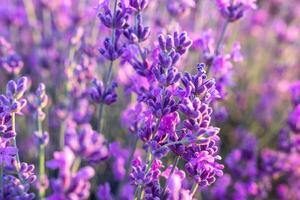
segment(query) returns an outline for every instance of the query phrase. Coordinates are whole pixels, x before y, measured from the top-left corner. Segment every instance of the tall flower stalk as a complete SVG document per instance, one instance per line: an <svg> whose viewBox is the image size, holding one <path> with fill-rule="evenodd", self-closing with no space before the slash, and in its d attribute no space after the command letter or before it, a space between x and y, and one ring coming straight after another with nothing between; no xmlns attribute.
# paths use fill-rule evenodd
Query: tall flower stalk
<svg viewBox="0 0 300 200"><path fill-rule="evenodd" d="M43 131L43 120L44 122L46 116L43 109L47 106L48 101L48 97L46 93L46 88L45 86L42 82L38 87L35 94L31 96L31 101L29 104L35 115L34 118L36 121L36 130L34 134L35 139L36 143L38 146L38 164L39 168L38 181L38 193L39 199L44 199L45 197L45 193L47 186L47 177L45 173L45 148L49 141L49 136L47 132Z"/></svg>
<svg viewBox="0 0 300 200"><path fill-rule="evenodd" d="M21 114L22 110L25 106L27 102L23 96L27 88L27 77L20 77L16 82L11 80L7 83L6 92L5 94L0 95L0 114L1 136L0 151L1 157L0 161L1 167L1 198L6 199L15 198L34 199L35 195L29 192L30 187L29 187L31 183L35 182L36 178L34 174L34 165L29 165L26 163L20 161L16 139L17 134L16 127L16 114ZM10 174L14 174L13 171L16 171L17 177ZM15 187L11 186L14 185Z"/></svg>
<svg viewBox="0 0 300 200"><path fill-rule="evenodd" d="M116 95L114 91L117 85L114 82L110 87L111 77L112 77L114 61L123 54L124 48L118 46L118 40L120 36L120 31L127 26L126 22L127 18L125 8L122 3L118 4L118 0L113 0L113 11L109 7L109 1L105 1L101 6L104 10L104 13L100 12L98 16L103 24L107 27L111 29L111 37L105 39L104 44L104 48L99 49L100 53L109 61L109 65L108 70L103 78L103 84L100 80L95 85L96 89L93 90L91 95L93 100L98 103L99 109L97 117L98 122L97 127L98 132L102 132L103 115L105 103L107 106L116 101Z"/></svg>

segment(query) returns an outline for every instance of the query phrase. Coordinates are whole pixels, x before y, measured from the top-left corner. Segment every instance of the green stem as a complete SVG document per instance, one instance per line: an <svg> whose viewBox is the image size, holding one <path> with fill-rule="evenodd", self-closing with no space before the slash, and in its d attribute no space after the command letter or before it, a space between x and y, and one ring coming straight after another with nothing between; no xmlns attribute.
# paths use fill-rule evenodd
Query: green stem
<svg viewBox="0 0 300 200"><path fill-rule="evenodd" d="M37 30L38 22L35 12L35 8L33 3L32 0L23 0L25 9L28 19L29 23L33 30L33 39L35 43L35 44L39 44L41 40L41 35L39 31Z"/></svg>
<svg viewBox="0 0 300 200"><path fill-rule="evenodd" d="M220 55L219 54L220 48L222 44L225 34L226 31L228 26L229 22L230 21L226 20L223 25L222 28L220 36L217 42L217 44L214 52L214 56ZM212 63L210 63L207 67L207 74L209 73Z"/></svg>
<svg viewBox="0 0 300 200"><path fill-rule="evenodd" d="M129 174L129 170L131 165L132 159L133 161L134 154L136 150L138 141L138 137L135 137L133 147L128 160L127 162L126 169L126 174L125 179L127 178Z"/></svg>
<svg viewBox="0 0 300 200"><path fill-rule="evenodd" d="M138 196L140 192L142 186L140 185L139 185L136 190L134 196L134 200L137 200L138 198Z"/></svg>
<svg viewBox="0 0 300 200"><path fill-rule="evenodd" d="M22 182L22 178L19 172L20 170L20 161L19 154L17 151L16 158L16 162L17 160L16 166L16 168L18 175L19 178ZM16 124L15 121L16 121L15 118L15 114L13 111L11 120L12 122L12 130L16 135L15 124ZM13 145L16 149L17 147L16 140L16 136L14 136L13 141Z"/></svg>
<svg viewBox="0 0 300 200"><path fill-rule="evenodd" d="M64 147L64 137L65 129L65 125L64 124L66 123L62 123L60 127L59 142L59 146L62 151Z"/></svg>
<svg viewBox="0 0 300 200"><path fill-rule="evenodd" d="M103 118L104 106L106 106L102 103L100 104L99 113L99 117L98 132L101 133L102 131ZM113 62L112 60L110 63L110 64L108 72L106 75L104 84L105 88L106 89L109 84L112 74Z"/></svg>
<svg viewBox="0 0 300 200"><path fill-rule="evenodd" d="M72 172L75 173L76 173L79 168L81 163L81 159L79 158L80 157L76 158L73 164L72 168Z"/></svg>
<svg viewBox="0 0 300 200"><path fill-rule="evenodd" d="M105 76L104 82L104 86L105 88L106 89L110 82L112 74L113 64L114 61L112 60L111 59L108 71ZM104 108L105 105L102 103L101 102L99 112L101 112L97 115L99 116L98 121L99 122L98 127L97 129L100 134L102 131L102 120L103 116ZM113 25L112 30L112 34L111 36L112 44L115 46L116 29ZM114 3L113 21L115 20L115 16L117 7L117 4L118 0L115 0Z"/></svg>
<svg viewBox="0 0 300 200"><path fill-rule="evenodd" d="M194 196L197 190L199 185L196 183L194 183L191 190L191 198Z"/></svg>
<svg viewBox="0 0 300 200"><path fill-rule="evenodd" d="M39 144L39 180L40 184L42 184L44 176L45 176L45 145L43 144ZM37 127L39 136L42 137L43 132L42 127L42 122L37 113ZM43 200L45 196L45 188L40 188L38 193L39 197L40 200Z"/></svg>
<svg viewBox="0 0 300 200"><path fill-rule="evenodd" d="M222 27L221 34L218 40L215 51L215 55L218 55L220 50L220 48L222 44L225 34L226 31L228 26L229 22L230 21L226 20L223 25Z"/></svg>
<svg viewBox="0 0 300 200"><path fill-rule="evenodd" d="M151 168L152 164L154 160L154 158L150 152L148 155L147 153L147 164L148 162L147 167L145 173L145 175L146 177L149 172ZM137 199L140 200L142 199L144 195L144 191L142 185L139 189L139 191L137 193Z"/></svg>
<svg viewBox="0 0 300 200"><path fill-rule="evenodd" d="M162 197L163 199L166 193L167 185L167 184L169 180L172 176L175 170L175 169L177 166L180 159L179 155L178 157L177 155L176 158L174 160L172 168L168 177L166 181L166 183L164 189L162 193Z"/></svg>
<svg viewBox="0 0 300 200"><path fill-rule="evenodd" d="M118 192L116 193L120 194L120 190L127 180L129 176L129 174L131 167L131 163L134 157L134 154L136 150L138 141L138 137L135 137L134 140L133 144L133 148L131 150L130 155L127 161L126 166L126 171L125 176L121 182L118 187Z"/></svg>

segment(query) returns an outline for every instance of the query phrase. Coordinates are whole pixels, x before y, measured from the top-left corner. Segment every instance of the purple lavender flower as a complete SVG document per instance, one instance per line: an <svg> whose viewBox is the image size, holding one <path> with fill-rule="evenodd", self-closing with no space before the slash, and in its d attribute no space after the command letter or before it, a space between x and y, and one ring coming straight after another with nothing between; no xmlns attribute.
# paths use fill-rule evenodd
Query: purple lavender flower
<svg viewBox="0 0 300 200"><path fill-rule="evenodd" d="M290 91L293 104L296 105L300 104L300 81L295 81L297 82L292 83L290 87Z"/></svg>
<svg viewBox="0 0 300 200"><path fill-rule="evenodd" d="M123 2L117 3L117 0L115 0L114 5L114 9L112 12L107 3L105 1L102 5L104 12L99 13L99 17L101 21L106 27L111 28L113 32L112 34L112 38L106 38L103 43L104 47L99 49L100 53L107 59L111 61L115 60L121 56L125 49L125 45L120 46L118 45L118 41L121 35L122 30L127 28L128 26L127 22L128 18L128 17L125 5Z"/></svg>
<svg viewBox="0 0 300 200"><path fill-rule="evenodd" d="M137 12L143 11L147 6L148 4L148 0L130 0L129 3L130 7L133 9Z"/></svg>
<svg viewBox="0 0 300 200"><path fill-rule="evenodd" d="M0 160L0 164L4 166L10 166L11 164L15 162L15 157L18 151L19 150L15 147L5 146L7 147L0 147L0 153L1 157Z"/></svg>
<svg viewBox="0 0 300 200"><path fill-rule="evenodd" d="M99 104L102 103L109 105L110 105L115 102L116 102L117 98L116 90L117 86L117 84L118 83L114 82L107 88L105 88L102 81L99 81L95 79L94 78L93 83L94 87L90 90L90 95L92 100L97 103Z"/></svg>
<svg viewBox="0 0 300 200"><path fill-rule="evenodd" d="M116 180L123 180L126 175L126 163L129 158L129 150L121 147L121 144L118 142L113 142L115 143L111 143L109 147L109 151L111 152L111 156L114 157L113 168L112 166L114 176Z"/></svg>
<svg viewBox="0 0 300 200"><path fill-rule="evenodd" d="M11 46L4 38L0 37L0 67L3 67L8 73L15 74L19 74L24 65L24 64L20 56L13 50Z"/></svg>
<svg viewBox="0 0 300 200"><path fill-rule="evenodd" d="M300 105L297 105L293 111L289 114L288 123L289 124L291 129L296 133L299 133L300 131Z"/></svg>
<svg viewBox="0 0 300 200"><path fill-rule="evenodd" d="M3 179L2 181L4 186L2 191L0 192L3 194L3 198L9 200L18 199L31 200L35 199L35 194L29 191L30 187L30 186L28 183L24 183L17 178L11 175L4 175Z"/></svg>
<svg viewBox="0 0 300 200"><path fill-rule="evenodd" d="M87 161L93 163L101 161L107 159L108 155L108 150L106 146L106 142L103 136L92 129L92 128L89 124L85 124L81 125L78 129L78 131L76 130L76 126L73 126L70 124L65 134L65 145L66 145L71 148L74 153L78 156Z"/></svg>
<svg viewBox="0 0 300 200"><path fill-rule="evenodd" d="M59 199L66 199L71 198L84 199L88 199L91 185L90 186L89 180L94 176L95 172L93 168L89 166L84 167L80 169L76 172L74 169L75 163L75 155L69 147L65 147L62 152L54 152L54 159L47 162L47 166L52 169L59 169L59 176L55 179L51 179L51 186L53 193L46 198L50 200Z"/></svg>
<svg viewBox="0 0 300 200"><path fill-rule="evenodd" d="M155 199L159 198L160 194L159 178L161 171L159 170L163 167L162 162L158 160L154 160L151 164L151 165L147 167L142 161L141 158L138 158L132 162L132 171L130 175L131 180L133 185L144 187L145 191L145 199L149 200L151 199Z"/></svg>
<svg viewBox="0 0 300 200"><path fill-rule="evenodd" d="M167 3L167 7L168 11L171 15L176 17L181 16L188 14L190 10L196 6L196 2L193 0L180 0L175 2L173 1L168 1Z"/></svg>
<svg viewBox="0 0 300 200"><path fill-rule="evenodd" d="M103 43L104 48L100 48L99 51L105 58L111 61L113 61L120 57L124 52L125 50L125 45L119 46L118 43L120 37L120 33L118 32L116 32L115 41L113 41L109 38L106 38Z"/></svg>
<svg viewBox="0 0 300 200"><path fill-rule="evenodd" d="M22 77L16 81L11 80L7 83L6 88L6 95L0 95L0 114L1 130L0 141L1 167L0 165L1 174L0 181L1 179L0 198L9 199L21 198L28 199L34 199L34 194L28 192L30 184L34 183L36 179L36 175L34 173L34 165L29 165L26 163L20 163L20 157L19 159L18 149L16 145L16 132L15 115L22 112L21 111L25 106L27 101L23 97L24 94L27 88L27 77ZM17 173L18 178L14 177L11 173ZM15 189L12 187L20 187Z"/></svg>
<svg viewBox="0 0 300 200"><path fill-rule="evenodd" d="M98 189L97 195L100 200L112 200L113 198L112 199L111 189L109 183L106 182L105 184L99 186Z"/></svg>
<svg viewBox="0 0 300 200"><path fill-rule="evenodd" d="M216 0L216 2L220 11L224 18L226 18L228 21L233 22L243 17L245 11L249 9L255 9L256 7L256 0Z"/></svg>
<svg viewBox="0 0 300 200"><path fill-rule="evenodd" d="M176 167L175 168L173 173L171 175L172 167L174 166L169 166L163 173L162 175L167 179L167 183L166 191L167 197L163 197L171 200L180 199L191 199L189 190L187 193L188 195L186 196L185 194L187 190L185 189L184 188L184 183L186 176L184 171L180 170Z"/></svg>
<svg viewBox="0 0 300 200"><path fill-rule="evenodd" d="M150 28L146 26L146 28L142 23L142 18L140 13L139 12L136 16L136 20L137 22L135 26L136 27L130 27L124 30L124 36L132 43L137 43L142 42L148 39L150 35Z"/></svg>

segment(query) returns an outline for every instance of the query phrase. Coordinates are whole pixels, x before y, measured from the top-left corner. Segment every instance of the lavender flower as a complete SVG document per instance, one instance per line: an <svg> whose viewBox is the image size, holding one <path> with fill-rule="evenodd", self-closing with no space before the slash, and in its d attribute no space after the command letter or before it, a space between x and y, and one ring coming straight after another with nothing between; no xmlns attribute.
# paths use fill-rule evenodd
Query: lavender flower
<svg viewBox="0 0 300 200"><path fill-rule="evenodd" d="M100 200L111 200L113 199L111 193L111 189L109 183L105 183L105 184L99 186L98 190L97 195Z"/></svg>
<svg viewBox="0 0 300 200"><path fill-rule="evenodd" d="M109 88L104 88L103 82L95 79L94 78L93 83L94 87L91 89L90 93L91 99L95 102L99 104L102 103L108 105L110 105L116 102L117 100L117 96L116 92L117 84L116 82L113 82Z"/></svg>
<svg viewBox="0 0 300 200"><path fill-rule="evenodd" d="M74 166L76 166L74 162L75 156L71 149L66 146L63 151L54 153L54 159L47 162L47 166L52 169L59 169L59 175L57 179L51 179L51 186L53 193L46 198L51 200L57 199L74 198L87 199L89 196L90 185L89 180L94 176L95 172L93 168L89 166L84 167L80 169L76 172L74 172Z"/></svg>
<svg viewBox="0 0 300 200"><path fill-rule="evenodd" d="M255 9L256 7L256 0L217 0L216 2L221 13L228 21L233 22L243 17L245 11L249 9Z"/></svg>
<svg viewBox="0 0 300 200"><path fill-rule="evenodd" d="M13 50L11 46L4 38L0 37L0 66L4 68L8 73L15 74L19 74L24 65L24 64L20 56Z"/></svg>
<svg viewBox="0 0 300 200"><path fill-rule="evenodd" d="M141 158L137 158L137 159L133 161L132 171L130 175L131 180L133 184L140 187L141 186L145 188L145 199L155 199L159 198L160 192L160 187L158 181L161 172L160 170L163 166L160 160L155 160L150 164L152 165L147 167L143 162L142 164Z"/></svg>
<svg viewBox="0 0 300 200"><path fill-rule="evenodd" d="M72 150L76 155L81 157L82 159L87 161L91 163L94 163L107 159L108 155L108 150L106 146L106 142L103 136L92 129L92 127L88 124L84 124L79 127L77 132L76 127L71 121L70 123L65 134L65 145L66 145L72 149Z"/></svg>
<svg viewBox="0 0 300 200"><path fill-rule="evenodd" d="M19 159L18 149L16 145L16 132L15 115L20 113L25 106L27 102L23 97L24 94L27 88L27 77L22 77L16 81L11 80L7 83L5 95L0 95L0 112L2 128L1 132L3 133L0 138L1 159L0 176L1 181L0 188L0 198L9 199L21 198L28 199L32 199L36 196L32 193L29 193L30 184L34 183L36 179L36 175L34 173L34 165L29 165L26 163L20 163L20 157ZM9 173L13 173L15 171L19 178L14 177L13 175L9 175ZM13 188L17 186L21 188Z"/></svg>
<svg viewBox="0 0 300 200"><path fill-rule="evenodd" d="M290 92L292 99L293 104L296 105L300 104L300 81L298 81L293 83L292 83L290 87Z"/></svg>
<svg viewBox="0 0 300 200"><path fill-rule="evenodd" d="M296 133L300 132L300 105L297 105L293 111L289 114L288 122L292 130Z"/></svg>
<svg viewBox="0 0 300 200"><path fill-rule="evenodd" d="M175 2L169 1L167 3L167 7L168 11L171 15L176 17L186 15L194 8L196 7L196 2L193 0L188 0L184 1L180 0Z"/></svg>

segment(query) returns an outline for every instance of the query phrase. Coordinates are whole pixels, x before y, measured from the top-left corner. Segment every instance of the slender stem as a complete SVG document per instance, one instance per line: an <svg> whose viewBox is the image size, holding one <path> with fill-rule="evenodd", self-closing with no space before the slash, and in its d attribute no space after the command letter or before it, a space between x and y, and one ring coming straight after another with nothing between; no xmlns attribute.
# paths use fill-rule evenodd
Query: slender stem
<svg viewBox="0 0 300 200"><path fill-rule="evenodd" d="M217 44L214 52L214 56L220 55L219 54L219 52L224 38L229 22L227 19L223 24L220 36L217 42ZM208 64L207 69L207 73L208 75L212 64L213 63L210 63L211 64Z"/></svg>
<svg viewBox="0 0 300 200"><path fill-rule="evenodd" d="M134 154L136 150L138 141L138 137L135 137L133 147L130 154L129 158L127 162L126 169L126 174L125 179L127 178L129 174L129 170L131 165L132 159L133 161Z"/></svg>
<svg viewBox="0 0 300 200"><path fill-rule="evenodd" d="M98 132L101 133L102 131L103 118L104 106L105 106L102 102L100 105L99 113L99 117ZM106 75L104 84L105 88L106 89L109 84L112 74L113 62L112 60L110 63L110 64L108 72Z"/></svg>
<svg viewBox="0 0 300 200"><path fill-rule="evenodd" d="M148 162L147 167L145 172L145 176L147 176L151 168L152 164L154 160L154 158L151 153L147 153L147 164ZM137 199L139 200L143 199L144 193L142 185L140 188L138 186Z"/></svg>
<svg viewBox="0 0 300 200"><path fill-rule="evenodd" d="M64 124L66 123L62 123L60 127L59 142L59 146L61 150L64 148L64 139L65 129L65 125Z"/></svg>
<svg viewBox="0 0 300 200"><path fill-rule="evenodd" d="M3 165L4 161L4 157L3 159L4 155L2 153L1 158L2 156L1 160L0 173L0 198L3 199L3 193L4 195L3 188L3 176L4 166Z"/></svg>
<svg viewBox="0 0 300 200"><path fill-rule="evenodd" d="M187 144L191 142L188 140L179 140L181 141L170 142L162 146L155 151L159 151L166 147L168 147L172 145L181 144Z"/></svg>
<svg viewBox="0 0 300 200"><path fill-rule="evenodd" d="M148 150L146 157L147 163L147 167L145 173L145 175L146 177L151 167L154 160L154 158L151 153L150 154ZM140 200L142 199L144 194L143 190L143 186L142 185L138 185L138 186L135 192L134 199L134 200L138 199L136 200Z"/></svg>
<svg viewBox="0 0 300 200"><path fill-rule="evenodd" d="M191 190L191 198L194 196L197 190L199 185L196 183L194 183Z"/></svg>
<svg viewBox="0 0 300 200"><path fill-rule="evenodd" d="M43 18L43 22L44 36L48 37L51 36L52 32L51 18L51 14L48 9L43 8L42 14Z"/></svg>
<svg viewBox="0 0 300 200"><path fill-rule="evenodd" d="M139 199L137 198L141 189L142 186L140 185L139 184L135 192L134 196L134 200L135 200Z"/></svg>
<svg viewBox="0 0 300 200"><path fill-rule="evenodd" d="M221 34L218 40L215 51L215 55L218 55L220 50L220 48L222 44L225 34L226 31L228 26L229 22L230 21L226 20L223 25L222 27Z"/></svg>
<svg viewBox="0 0 300 200"><path fill-rule="evenodd" d="M174 160L172 168L168 177L166 181L166 183L164 189L162 193L162 197L163 199L166 193L167 185L167 184L169 180L172 176L175 170L175 169L177 166L180 159L179 155L178 157L177 155L176 158Z"/></svg>
<svg viewBox="0 0 300 200"><path fill-rule="evenodd" d="M39 180L40 184L42 184L44 176L45 176L45 145L43 144L39 144ZM37 127L39 136L42 136L43 132L42 127L42 122L37 113ZM39 197L39 199L43 200L45 196L45 188L40 188L38 193Z"/></svg>
<svg viewBox="0 0 300 200"><path fill-rule="evenodd" d="M79 168L81 163L81 159L79 157L77 158L76 158L74 162L72 167L72 171L73 173L77 172L77 171Z"/></svg>
<svg viewBox="0 0 300 200"><path fill-rule="evenodd" d="M20 161L19 154L17 151L16 157L16 161L17 161L16 165L16 169L18 173L20 179L22 180L20 173L19 174L20 168ZM11 120L12 122L12 130L16 135L15 124L15 114L13 111ZM16 149L17 147L16 140L16 136L14 136L13 141L13 145Z"/></svg>
<svg viewBox="0 0 300 200"><path fill-rule="evenodd" d="M124 184L127 180L129 176L129 174L131 167L131 163L134 157L134 154L136 150L138 141L138 137L135 137L134 140L133 144L133 148L131 150L130 155L127 161L126 166L126 171L124 179L122 181L118 187L118 193L120 193L120 190Z"/></svg>
<svg viewBox="0 0 300 200"><path fill-rule="evenodd" d="M37 30L38 22L35 12L35 8L33 3L32 0L23 0L25 9L28 19L30 25L32 26L33 30L33 37L35 44L39 44L41 40L41 36L39 31Z"/></svg>
<svg viewBox="0 0 300 200"><path fill-rule="evenodd" d="M105 76L104 82L104 86L105 88L106 89L110 82L111 76L112 76L113 60L111 60L110 63L108 71ZM97 115L99 116L98 121L99 122L98 127L97 129L99 133L102 132L102 120L103 116L104 108L105 105L102 103L98 106L100 106L99 112L101 112ZM113 46L115 47L115 45L116 29L113 25L112 29L112 33L111 38ZM114 6L113 21L115 21L115 17L117 6L117 4L118 0L115 0L114 2Z"/></svg>

